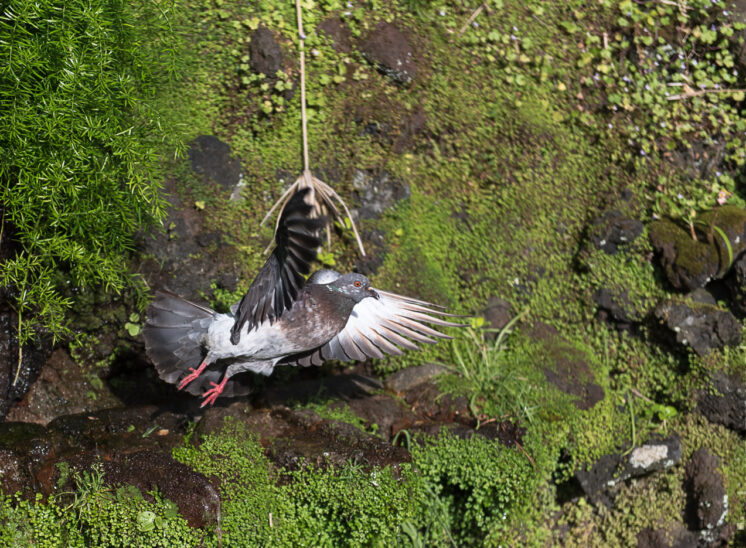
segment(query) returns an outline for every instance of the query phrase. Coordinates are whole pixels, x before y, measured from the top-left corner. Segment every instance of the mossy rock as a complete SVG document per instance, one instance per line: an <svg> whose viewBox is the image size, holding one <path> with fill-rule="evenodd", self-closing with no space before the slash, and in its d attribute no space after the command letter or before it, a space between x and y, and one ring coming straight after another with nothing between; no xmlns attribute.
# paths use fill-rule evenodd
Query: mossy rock
<svg viewBox="0 0 746 548"><path fill-rule="evenodd" d="M746 248L746 210L733 206L726 206L701 214L694 226L697 239L693 239L690 230L671 220L660 220L650 224L650 236L651 242L659 257L669 282L677 289L693 290L725 275L735 260Z"/></svg>

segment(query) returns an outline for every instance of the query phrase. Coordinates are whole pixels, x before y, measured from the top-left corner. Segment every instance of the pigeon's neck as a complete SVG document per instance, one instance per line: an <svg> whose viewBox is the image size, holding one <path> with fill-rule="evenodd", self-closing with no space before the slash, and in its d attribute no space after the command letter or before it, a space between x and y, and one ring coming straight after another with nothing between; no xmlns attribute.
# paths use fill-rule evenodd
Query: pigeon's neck
<svg viewBox="0 0 746 548"><path fill-rule="evenodd" d="M339 291L335 291L333 287L329 285L319 285L314 287L321 295L319 301L328 307L327 313L332 313L346 319L351 314L352 310L356 304L356 300L351 296Z"/></svg>

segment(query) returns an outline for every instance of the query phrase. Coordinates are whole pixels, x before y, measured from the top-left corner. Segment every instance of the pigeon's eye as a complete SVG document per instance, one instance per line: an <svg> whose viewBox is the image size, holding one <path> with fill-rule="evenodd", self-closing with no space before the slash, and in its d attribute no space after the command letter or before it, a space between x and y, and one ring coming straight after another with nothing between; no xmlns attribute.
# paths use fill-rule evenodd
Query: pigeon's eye
<svg viewBox="0 0 746 548"><path fill-rule="evenodd" d="M360 281L358 280L359 281L354 281L353 285L356 287L361 287L361 285L362 285Z"/></svg>

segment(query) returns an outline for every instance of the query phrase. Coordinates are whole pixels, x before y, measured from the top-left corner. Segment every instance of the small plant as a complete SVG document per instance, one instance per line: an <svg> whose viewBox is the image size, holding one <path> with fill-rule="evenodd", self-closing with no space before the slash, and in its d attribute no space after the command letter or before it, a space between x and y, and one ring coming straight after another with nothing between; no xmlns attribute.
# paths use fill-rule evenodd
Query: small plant
<svg viewBox="0 0 746 548"><path fill-rule="evenodd" d="M528 308L514 318L501 330L479 328L481 317L474 320L471 327L465 330L463 335L452 341L452 354L456 372L471 386L470 407L475 417L480 417L476 402L487 397L494 401L498 400L505 405L504 409L516 418L521 417L530 418L529 407L524 406L519 397L525 388L520 386L526 379L512 378L507 363L506 355L507 337L516 323L526 316ZM498 332L497 338L492 342L486 341L485 332ZM501 391L507 391L504 399L494 394Z"/></svg>

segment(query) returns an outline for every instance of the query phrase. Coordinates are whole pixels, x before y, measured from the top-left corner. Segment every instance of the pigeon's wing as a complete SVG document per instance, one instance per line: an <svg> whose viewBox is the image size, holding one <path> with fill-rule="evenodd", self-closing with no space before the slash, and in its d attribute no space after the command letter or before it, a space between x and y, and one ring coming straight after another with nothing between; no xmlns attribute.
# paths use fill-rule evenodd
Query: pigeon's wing
<svg viewBox="0 0 746 548"><path fill-rule="evenodd" d="M418 350L417 343L436 343L436 338L445 339L453 338L434 329L426 324L448 327L465 327L465 325L447 320L437 316L452 317L461 317L437 309L441 308L426 302L375 289L379 297L365 298L356 304L343 330L325 344L313 350L285 358L279 363L304 366L321 365L324 361L334 359L342 361L363 360L367 358L383 358L385 354L398 355L403 354L403 349Z"/></svg>
<svg viewBox="0 0 746 548"><path fill-rule="evenodd" d="M310 217L312 207L304 201L310 189L305 188L295 193L283 208L275 235L275 248L235 310L236 320L231 331L231 342L237 345L243 326L248 323L250 332L259 324L268 320L272 322L279 318L284 311L290 308L304 282L304 275L309 273L311 264L316 257L317 250L321 242L316 232L325 224L325 219L314 219Z"/></svg>

